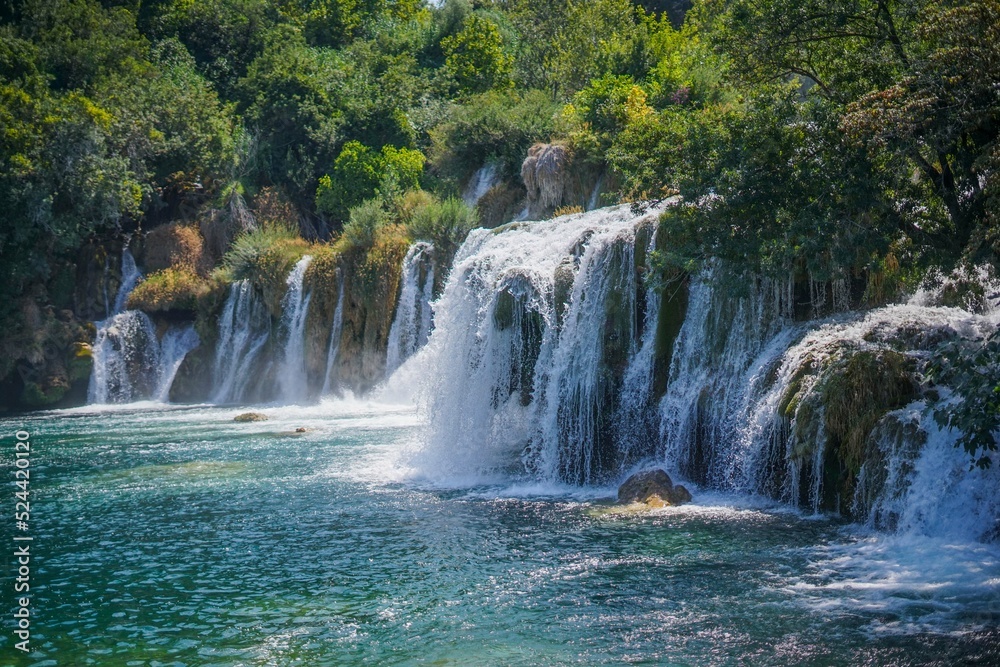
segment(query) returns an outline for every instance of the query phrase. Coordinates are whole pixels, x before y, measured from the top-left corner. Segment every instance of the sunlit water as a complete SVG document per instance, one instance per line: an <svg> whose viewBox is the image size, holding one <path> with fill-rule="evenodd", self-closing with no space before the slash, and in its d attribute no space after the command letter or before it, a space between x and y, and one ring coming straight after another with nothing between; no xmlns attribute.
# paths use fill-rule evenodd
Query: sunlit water
<svg viewBox="0 0 1000 667"><path fill-rule="evenodd" d="M643 513L612 506L613 489L579 489L518 482L448 487L431 471L414 467L421 427L412 409L341 401L308 408L263 408L270 421L236 425L236 408L134 406L48 413L2 422L5 493L2 533L5 552L12 543L13 432L20 427L32 433L32 654L24 657L12 648L13 560L3 559L4 632L0 638L0 665L328 665L879 664L1000 664L1000 549L987 545L868 534L830 518L807 517L751 499L696 493L695 504Z"/></svg>

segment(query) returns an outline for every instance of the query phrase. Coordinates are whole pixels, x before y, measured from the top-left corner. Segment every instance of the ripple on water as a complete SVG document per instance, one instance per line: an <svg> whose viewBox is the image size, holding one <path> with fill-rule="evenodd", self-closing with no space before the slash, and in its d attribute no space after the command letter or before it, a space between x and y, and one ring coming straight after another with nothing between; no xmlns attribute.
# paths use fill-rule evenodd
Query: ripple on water
<svg viewBox="0 0 1000 667"><path fill-rule="evenodd" d="M766 501L698 492L694 504L639 512L612 505L613 487L586 489L508 480L470 485L427 481L405 466L420 423L413 410L354 402L301 408L258 408L272 417L267 423L233 424L234 407L52 414L27 420L38 436L36 534L40 554L35 593L38 654L13 665L70 664L256 665L449 664L457 665L684 664L950 664L969 657L998 662L1000 575L997 548L988 545L872 535L828 518L808 519ZM300 437L275 436L300 426L310 430ZM10 638L2 637L0 648L6 656Z"/></svg>

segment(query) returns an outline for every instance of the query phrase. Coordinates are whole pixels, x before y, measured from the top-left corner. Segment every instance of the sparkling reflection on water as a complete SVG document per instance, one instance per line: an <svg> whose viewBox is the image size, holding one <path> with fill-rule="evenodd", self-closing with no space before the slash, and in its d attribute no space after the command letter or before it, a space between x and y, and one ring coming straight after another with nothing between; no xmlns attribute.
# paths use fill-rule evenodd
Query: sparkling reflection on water
<svg viewBox="0 0 1000 667"><path fill-rule="evenodd" d="M235 409L135 407L105 412L67 411L4 422L4 433L27 427L32 438L33 655L18 655L9 631L0 636L0 665L316 665L887 664L1000 664L1000 552L993 546L867 535L832 519L804 517L768 504L701 493L692 506L639 513L613 507L610 489L577 489L520 482L445 488L430 485L404 464L421 428L412 409L341 402L308 408L265 408L269 422L234 424ZM14 586L10 566L0 582L7 601ZM5 447L1 460L11 480L12 447Z"/></svg>

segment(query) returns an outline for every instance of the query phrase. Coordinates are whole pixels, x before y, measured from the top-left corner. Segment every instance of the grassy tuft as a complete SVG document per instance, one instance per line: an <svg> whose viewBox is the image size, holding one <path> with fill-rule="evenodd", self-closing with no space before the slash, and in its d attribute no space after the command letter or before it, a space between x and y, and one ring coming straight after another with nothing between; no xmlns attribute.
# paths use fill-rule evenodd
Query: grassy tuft
<svg viewBox="0 0 1000 667"><path fill-rule="evenodd" d="M289 225L280 223L272 223L240 235L235 240L223 259L220 277L228 281L247 279L262 292L266 303L273 315L280 316L280 302L287 288L286 279L294 264L310 250L310 244L299 236L296 230Z"/></svg>
<svg viewBox="0 0 1000 667"><path fill-rule="evenodd" d="M443 201L432 201L414 211L407 226L412 237L417 240L431 241L444 258L450 258L459 245L464 241L470 230L478 225L478 215L475 209L471 208L458 198L449 198Z"/></svg>

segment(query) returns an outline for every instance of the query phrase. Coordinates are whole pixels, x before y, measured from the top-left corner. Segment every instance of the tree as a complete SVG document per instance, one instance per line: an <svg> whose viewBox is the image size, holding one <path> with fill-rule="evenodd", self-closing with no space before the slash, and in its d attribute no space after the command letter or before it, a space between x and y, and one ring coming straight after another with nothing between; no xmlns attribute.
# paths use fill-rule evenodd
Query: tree
<svg viewBox="0 0 1000 667"><path fill-rule="evenodd" d="M418 187L425 159L420 151L384 145L378 153L357 141L348 141L335 161L331 173L320 178L316 195L316 208L343 222L346 218L350 209L378 195L387 198L404 191Z"/></svg>
<svg viewBox="0 0 1000 667"><path fill-rule="evenodd" d="M445 58L444 70L446 74L464 94L473 94L495 89L503 89L512 86L513 60L504 50L500 31L494 22L475 14L471 14L466 19L460 32L446 37L440 42Z"/></svg>
<svg viewBox="0 0 1000 667"><path fill-rule="evenodd" d="M953 258L975 259L985 253L1000 258L1000 238L995 231L1000 219L1000 101L1000 0L976 0L965 5L937 5L925 11L916 32L925 44L921 54L913 57L906 75L893 84L865 95L849 107L842 125L852 138L889 162L898 178L897 189L906 190L916 170L927 192L925 198L940 204L931 208L944 214L936 219L915 221L910 232L916 240L948 249Z"/></svg>

